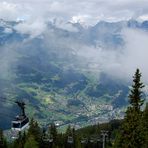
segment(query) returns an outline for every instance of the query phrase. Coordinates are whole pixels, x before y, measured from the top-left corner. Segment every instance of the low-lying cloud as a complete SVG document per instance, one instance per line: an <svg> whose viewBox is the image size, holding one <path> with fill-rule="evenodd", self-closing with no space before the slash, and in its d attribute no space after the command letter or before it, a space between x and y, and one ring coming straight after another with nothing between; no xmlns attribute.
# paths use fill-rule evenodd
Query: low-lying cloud
<svg viewBox="0 0 148 148"><path fill-rule="evenodd" d="M147 57L148 53L148 33L138 29L132 29L126 28L121 32L125 45L123 46L119 49L113 50L98 48L90 47L86 47L80 48L78 49L84 49L83 52L80 50L79 54L80 53L82 57L86 57L89 59L90 63L94 63L95 68L109 75L114 77L115 78L128 81L132 79L132 76L137 68L141 70L143 78L144 81L148 83L147 77L148 75L148 65L147 67L148 59Z"/></svg>
<svg viewBox="0 0 148 148"><path fill-rule="evenodd" d="M22 34L29 34L31 38L32 38L36 37L40 35L44 32L46 31L47 27L47 25L41 20L37 20L34 22L31 21L30 23L29 21L25 22L27 21L20 23L14 27L15 30Z"/></svg>
<svg viewBox="0 0 148 148"><path fill-rule="evenodd" d="M59 36L54 35L54 38L51 34L53 33L49 33L50 35L49 41L52 38L57 41L51 43L58 45L56 46L62 47L64 53L64 47L71 49L73 53L74 52L77 57L81 58L82 63L79 63L78 67L83 65L86 70L98 73L98 77L100 72L103 72L115 78L122 80L127 81L131 80L132 76L137 68L141 70L143 77L144 82L148 82L147 78L148 72L148 68L146 63L148 63L148 57L147 59L148 51L148 33L145 31L138 29L124 28L120 33L123 39L125 44L119 48L117 49L112 49L100 47L96 47L92 45L88 45L69 37L67 38L57 37Z"/></svg>
<svg viewBox="0 0 148 148"><path fill-rule="evenodd" d="M148 82L147 78L148 74L148 69L147 65L148 61L147 54L148 56L148 33L140 30L126 29L123 32L125 42L126 42L125 48L122 57L121 62L125 75L129 76L128 75L128 73L131 74L135 71L136 68L140 68L141 72L142 72L143 78L146 82Z"/></svg>
<svg viewBox="0 0 148 148"><path fill-rule="evenodd" d="M15 50L25 45L27 49L27 43L31 44L31 40L36 38L42 31L43 43L45 47L49 54L51 49L52 48L60 51L60 54L66 54L68 50L74 55L72 56L80 59L79 63L77 64L76 69L82 69L94 73L98 75L102 72L107 74L114 78L126 81L130 81L137 67L141 70L143 76L143 80L148 83L147 77L148 73L148 68L147 66L148 60L147 56L148 52L148 32L138 29L124 28L120 33L124 41L125 45L117 49L110 49L105 47L89 45L85 42L81 42L81 39L75 38L70 35L66 35L66 36L61 33L58 34L53 28L48 28L40 22L36 24L27 24L29 25L24 24L24 28L18 25L16 27L20 33L24 33L28 32L32 36L29 40L24 43L17 44L13 43L13 46L9 45L4 49L8 49L3 53L1 51L1 59L0 72L3 73L3 66L7 71L13 61L18 58ZM43 26L40 31L39 26ZM66 63L70 65L75 63ZM6 52L10 50L12 52ZM26 26L26 30L24 29ZM72 29L74 28L70 28L70 30ZM79 34L79 32L76 33Z"/></svg>

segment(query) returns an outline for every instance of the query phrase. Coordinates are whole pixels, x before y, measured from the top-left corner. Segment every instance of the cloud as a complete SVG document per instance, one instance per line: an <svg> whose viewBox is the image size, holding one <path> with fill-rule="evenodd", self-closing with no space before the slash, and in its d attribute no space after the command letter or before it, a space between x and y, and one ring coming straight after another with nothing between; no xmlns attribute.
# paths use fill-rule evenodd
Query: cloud
<svg viewBox="0 0 148 148"><path fill-rule="evenodd" d="M20 23L13 28L20 33L25 34L29 34L31 38L33 38L40 35L48 28L45 27L47 27L45 23L43 23L45 22L41 20L37 20L33 22L31 21L32 22L26 21L25 21L21 23Z"/></svg>
<svg viewBox="0 0 148 148"><path fill-rule="evenodd" d="M46 51L48 53L54 52L60 55L60 57L66 57L65 60L70 56L71 62L67 61L68 62L64 61L65 64L68 64L64 67L73 67L77 69L97 75L98 77L101 72L105 73L116 79L121 79L119 80L127 81L131 80L132 76L137 68L141 70L144 82L148 83L147 77L148 73L148 68L146 63L148 63L147 55L148 55L148 33L138 29L124 28L121 33L123 39L126 44L118 49L110 49L102 47L96 47L89 45L84 42L81 42L81 39L73 38L73 36L65 36L61 33L57 33L54 29L47 29L45 25L44 27L41 27L45 29L43 35L44 38L43 43L43 47ZM25 43L14 43L2 48L1 49L0 62L2 63L0 66L0 72L7 76L5 73L9 74L11 69L12 62L16 60L18 51L21 47L29 49L29 47L33 48L33 52L37 51L36 50L36 45L32 45L32 39L28 39ZM20 26L17 26L18 31L26 32L30 33L31 30L32 37L37 35L44 31L42 30L38 30L43 24L39 21L34 24L26 24L24 21L24 27Z"/></svg>
<svg viewBox="0 0 148 148"><path fill-rule="evenodd" d="M126 44L121 60L121 65L123 70L122 71L127 77L129 72L129 74L135 73L134 72L136 68L140 68L141 72L142 72L144 81L146 81L148 83L147 77L148 73L148 68L146 64L147 62L148 64L148 57L147 59L148 49L148 36L147 32L145 32L140 30L126 29L121 33L123 33ZM124 69L124 73L123 71Z"/></svg>
<svg viewBox="0 0 148 148"><path fill-rule="evenodd" d="M39 31L44 31L46 24L47 21L52 21L56 18L57 20L61 20L62 24L57 24L57 27L62 28L69 31L78 31L72 25L68 24L67 23L67 22L71 22L76 23L78 22L86 26L95 24L99 21L101 20L113 22L113 21L126 20L133 18L143 20L148 18L148 1L146 0L117 0L114 2L111 0L81 0L83 1L75 0L20 0L0 0L0 18L3 19L11 21L18 20L25 20L26 23L19 24L18 29L22 32L26 31L27 34L29 31L29 24L31 29L35 28L34 27L38 29L37 25L44 28L40 28L38 33L37 31L36 34L40 34ZM22 28L24 28L24 31L22 31ZM41 21L41 23L38 22Z"/></svg>
<svg viewBox="0 0 148 148"><path fill-rule="evenodd" d="M107 74L116 79L117 79L128 82L132 80L131 79L137 68L141 69L143 80L144 82L148 83L147 77L148 73L148 68L146 63L148 63L148 57L147 59L148 51L148 33L138 29L124 28L121 32L122 37L125 43L125 45L115 50L116 49L111 49L111 50L99 47L90 46L70 38L67 39L60 37L61 38L55 37L56 39L58 38L57 42L54 44L62 43L58 45L64 49L64 47L73 50L71 51L75 51L75 56L80 58L81 60L77 66L77 68L79 68L83 70L89 71L98 75L99 77L100 72L106 73Z"/></svg>
<svg viewBox="0 0 148 148"><path fill-rule="evenodd" d="M123 80L128 82L132 77L135 72L135 71L138 67L142 73L143 82L148 83L147 77L148 73L148 68L146 63L148 63L148 57L147 59L148 51L148 33L138 29L134 29L124 28L121 33L123 39L125 43L126 44L119 49L117 50L109 50L107 49L88 47L84 49L88 49L82 53L80 54L88 58L91 64L95 64L95 68L100 70L100 71L105 73L117 79Z"/></svg>
<svg viewBox="0 0 148 148"><path fill-rule="evenodd" d="M15 63L17 59L16 57L18 56L18 52L16 50L19 46L20 48L20 42L19 44L17 43L13 43L11 44L7 45L9 44L0 47L0 64L1 62L0 67L0 79L4 79L9 80L10 78L10 81L12 77L16 75L15 74L12 69L14 68L11 68L15 66L11 64L14 63Z"/></svg>
<svg viewBox="0 0 148 148"><path fill-rule="evenodd" d="M48 39L49 44L52 44L57 46L57 48L62 49L64 53L65 51L66 53L65 49L67 49L72 50L70 51L74 53L74 56L80 59L79 64L77 68L97 74L98 74L99 77L100 72L106 73L116 79L121 79L119 80L127 81L131 80L132 76L137 68L141 70L144 82L148 82L147 78L148 72L148 68L146 64L148 61L147 57L148 53L148 33L139 29L123 28L124 29L120 33L125 43L125 45L117 49L110 49L102 47L95 47L84 43L79 40L74 40L76 39L69 37L71 36L65 37L67 38L60 36L60 37L56 34L50 32L47 36L46 38L50 38L50 39L50 43Z"/></svg>
<svg viewBox="0 0 148 148"><path fill-rule="evenodd" d="M85 0L80 1L76 0L23 0L10 0L4 1L0 0L0 18L7 20L25 20L21 23L14 27L18 32L31 34L31 37L34 37L46 32L47 28L47 21L49 20L54 21L56 17L55 25L59 28L70 31L75 32L78 30L69 23L69 21L74 23L79 22L83 24L85 23L89 25L92 25L96 23L100 20L112 21L127 20L131 18L139 19L144 20L148 18L148 0L117 0L114 2L111 0ZM125 48L123 46L122 53L88 46L73 40L59 37L50 33L48 34L51 38L50 39L51 41L54 36L53 43L54 39L63 45L63 48L68 47L72 49L82 49L79 51L77 51L78 56L80 56L87 60L91 64L87 64L93 69L98 68L102 71L109 73L115 77L129 79L134 72L137 67L138 67L142 70L145 81L148 74L148 70L145 63L148 62L146 56L148 52L147 50L148 44L147 40L148 36L147 34L141 31L137 30L126 29L121 32L126 42ZM64 43L69 43L64 45Z"/></svg>
<svg viewBox="0 0 148 148"><path fill-rule="evenodd" d="M13 30L10 28L5 28L4 32L7 33L13 33Z"/></svg>
<svg viewBox="0 0 148 148"><path fill-rule="evenodd" d="M84 21L88 24L96 23L100 20L116 21L118 20L134 18L138 18L142 16L148 15L148 1L146 0L117 0L114 2L111 0L85 0L80 1L76 0L41 0L43 1L37 0L8 0L6 1L0 1L0 17L8 20L12 19L12 20L21 18L34 20L36 18L40 18L44 19L51 18L64 18L62 19L66 21L73 20Z"/></svg>
<svg viewBox="0 0 148 148"><path fill-rule="evenodd" d="M70 32L78 32L78 29L75 27L69 22L70 23L64 22L64 21L59 19L55 19L54 22L55 27L65 30L69 31Z"/></svg>
<svg viewBox="0 0 148 148"><path fill-rule="evenodd" d="M23 5L15 3L11 3L6 1L2 1L2 3L0 0L0 19L3 19L7 21L16 21L17 19L23 17L24 19L27 14L27 7L23 7Z"/></svg>
<svg viewBox="0 0 148 148"><path fill-rule="evenodd" d="M18 13L17 6L16 4L4 2L0 2L0 18L8 20L16 20L17 16L17 11Z"/></svg>

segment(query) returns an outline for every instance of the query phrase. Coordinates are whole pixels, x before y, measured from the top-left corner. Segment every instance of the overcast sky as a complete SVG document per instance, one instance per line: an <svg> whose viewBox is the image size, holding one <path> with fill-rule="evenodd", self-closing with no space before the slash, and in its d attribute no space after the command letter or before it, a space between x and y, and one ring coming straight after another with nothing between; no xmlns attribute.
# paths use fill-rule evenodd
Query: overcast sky
<svg viewBox="0 0 148 148"><path fill-rule="evenodd" d="M112 21L125 20L133 18L136 19L148 19L148 0L4 0L0 0L0 18L7 20L25 19L26 20L47 20L55 18L58 18L67 21L71 21L76 22L80 21L81 23L85 22L87 24L94 24L99 21L101 20Z"/></svg>
<svg viewBox="0 0 148 148"><path fill-rule="evenodd" d="M129 20L130 18L141 20L148 20L148 0L4 0L6 1L0 0L0 18L11 21L16 20L27 20L15 26L16 30L22 33L26 33L31 35L31 38L35 37L47 31L47 26L46 21L51 20L58 19L55 24L60 28L72 31L77 31L71 24L65 23L69 21L75 22L79 22L83 23L87 25L93 25L100 21L100 20L109 21ZM104 49L100 54L100 51L80 44L81 50L84 46L84 53L86 53L85 50L87 49L89 50L88 54L84 54L84 57L88 55L94 57L92 59L101 60L102 65L104 70L108 73L113 73L113 75L117 75L123 77L129 76L129 72L132 75L138 66L142 71L146 81L148 82L147 78L148 72L148 68L146 64L148 60L147 58L148 36L145 32L137 30L127 30L123 32L123 37L126 43L123 55L122 54L120 58L114 51L113 53L107 52L104 53ZM49 35L48 39L53 36L48 29L50 35ZM70 46L69 42L64 42L69 44L64 47ZM76 43L73 41L73 46L75 47ZM11 58L9 55L7 59ZM63 43L60 35L61 42ZM124 73L125 70L128 73ZM101 61L96 61L99 63Z"/></svg>

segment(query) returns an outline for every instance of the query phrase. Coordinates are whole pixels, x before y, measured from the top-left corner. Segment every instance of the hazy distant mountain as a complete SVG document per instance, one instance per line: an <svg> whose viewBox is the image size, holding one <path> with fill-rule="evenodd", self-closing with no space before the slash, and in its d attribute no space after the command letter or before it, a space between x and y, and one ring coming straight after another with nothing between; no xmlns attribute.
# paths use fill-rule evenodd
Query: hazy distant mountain
<svg viewBox="0 0 148 148"><path fill-rule="evenodd" d="M99 109L99 104L109 104L116 108L121 108L127 104L127 96L129 88L128 87L129 83L115 78L104 70L102 58L94 57L95 53L100 54L97 50L106 51L110 50L115 51L121 50L125 43L124 39L122 35L122 30L126 28L134 28L146 31L148 30L148 21L142 22L142 23L132 20L113 23L105 22L100 22L93 26L85 27L78 23L77 24L67 23L67 26L59 26L52 22L47 23L47 29L40 34L32 37L29 31L23 34L17 26L24 22L6 22L1 19L0 24L0 93L2 97L6 97L8 100L1 99L0 110L1 117L0 128L8 128L11 117L16 113L15 104L12 103L12 100L19 99L25 99L28 104L27 111L30 115L40 119L43 122L61 121L63 123L75 123L79 122L83 125L87 124L88 120L106 112Z"/></svg>

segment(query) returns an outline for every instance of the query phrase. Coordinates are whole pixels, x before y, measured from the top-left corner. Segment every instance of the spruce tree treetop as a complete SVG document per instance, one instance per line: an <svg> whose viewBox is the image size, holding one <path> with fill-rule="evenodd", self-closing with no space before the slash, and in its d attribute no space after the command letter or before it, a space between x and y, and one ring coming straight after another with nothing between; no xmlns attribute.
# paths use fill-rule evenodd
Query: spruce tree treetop
<svg viewBox="0 0 148 148"><path fill-rule="evenodd" d="M139 69L137 69L134 76L133 77L133 82L132 89L129 95L130 103L131 107L136 111L140 111L140 108L143 104L144 100L142 98L142 92L141 90L144 86L142 82L141 81L141 74Z"/></svg>

